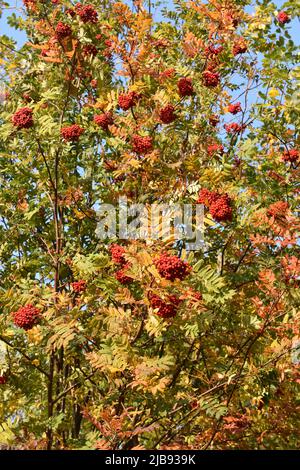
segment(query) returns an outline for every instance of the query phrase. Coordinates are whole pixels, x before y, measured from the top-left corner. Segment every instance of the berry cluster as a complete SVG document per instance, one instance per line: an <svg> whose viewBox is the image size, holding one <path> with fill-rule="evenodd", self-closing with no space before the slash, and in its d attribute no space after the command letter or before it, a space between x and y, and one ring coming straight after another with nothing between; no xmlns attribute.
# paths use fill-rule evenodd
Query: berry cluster
<svg viewBox="0 0 300 470"><path fill-rule="evenodd" d="M106 113L101 114L99 115L95 115L93 119L96 124L104 130L107 131L109 126L113 124L113 118L111 114L106 112Z"/></svg>
<svg viewBox="0 0 300 470"><path fill-rule="evenodd" d="M72 30L70 26L69 25L62 22L58 22L56 27L55 30L55 37L59 40L61 40L72 35Z"/></svg>
<svg viewBox="0 0 300 470"><path fill-rule="evenodd" d="M153 150L153 144L152 137L148 136L140 136L136 134L132 136L132 150L136 153L140 155L142 155L148 153Z"/></svg>
<svg viewBox="0 0 300 470"><path fill-rule="evenodd" d="M290 162L292 163L297 161L299 157L299 151L296 149L291 149L289 150L285 150L282 156L282 160L285 162Z"/></svg>
<svg viewBox="0 0 300 470"><path fill-rule="evenodd" d="M205 70L202 75L203 79L203 82L206 87L208 87L212 88L217 87L220 83L220 75L218 72L214 72L209 70Z"/></svg>
<svg viewBox="0 0 300 470"><path fill-rule="evenodd" d="M13 125L19 129L27 129L32 127L34 123L33 122L33 110L27 107L23 107L25 108L20 108L12 117L12 121Z"/></svg>
<svg viewBox="0 0 300 470"><path fill-rule="evenodd" d="M215 115L211 115L210 117L209 115L209 123L214 127L216 127L220 121L220 120L219 116Z"/></svg>
<svg viewBox="0 0 300 470"><path fill-rule="evenodd" d="M135 106L138 101L140 98L140 94L137 93L133 91L123 94L121 94L118 99L118 103L121 109L122 109L125 111Z"/></svg>
<svg viewBox="0 0 300 470"><path fill-rule="evenodd" d="M289 204L287 202L283 201L279 201L270 205L267 210L267 215L270 217L274 217L276 220L276 218L285 217L287 212L289 208Z"/></svg>
<svg viewBox="0 0 300 470"><path fill-rule="evenodd" d="M226 194L222 194L224 195L221 195L211 204L209 209L210 213L214 220L218 222L228 221L232 220L232 214L231 201L228 195Z"/></svg>
<svg viewBox="0 0 300 470"><path fill-rule="evenodd" d="M277 16L277 21L282 25L283 25L290 22L291 20L290 16L284 11L280 11Z"/></svg>
<svg viewBox="0 0 300 470"><path fill-rule="evenodd" d="M12 313L14 324L19 327L25 329L23 330L28 330L32 328L35 324L37 324L40 318L40 312L37 308L30 304L24 305L26 306L20 307L17 311Z"/></svg>
<svg viewBox="0 0 300 470"><path fill-rule="evenodd" d="M74 125L63 127L61 130L61 135L65 141L69 141L73 142L78 141L79 137L84 133L84 129L80 126L77 124L72 124Z"/></svg>
<svg viewBox="0 0 300 470"><path fill-rule="evenodd" d="M181 301L178 297L174 295L170 295L167 297L167 301L162 299L162 298L155 294L151 294L149 297L151 308L159 310L155 313L159 316L166 319L175 317L178 309L178 307L181 302Z"/></svg>
<svg viewBox="0 0 300 470"><path fill-rule="evenodd" d="M232 114L237 114L242 111L241 104L242 103L238 102L237 103L229 105L228 107L228 111Z"/></svg>
<svg viewBox="0 0 300 470"><path fill-rule="evenodd" d="M218 222L224 221L228 221L232 220L232 212L231 201L230 197L226 194L219 194L218 192L210 191L204 188L200 190L198 199L196 203L203 204L210 209L209 210L212 217Z"/></svg>
<svg viewBox="0 0 300 470"><path fill-rule="evenodd" d="M208 145L207 150L209 156L211 156L217 153L222 154L224 153L224 148L222 144L213 143L215 144Z"/></svg>
<svg viewBox="0 0 300 470"><path fill-rule="evenodd" d="M126 275L126 271L129 267L130 269L130 263L126 263L122 268L115 272L114 276L120 283L124 285L129 284L133 282L133 279L130 277Z"/></svg>
<svg viewBox="0 0 300 470"><path fill-rule="evenodd" d="M175 112L175 108L173 105L169 104L160 110L159 117L162 123L167 124L168 124L174 121L177 117Z"/></svg>
<svg viewBox="0 0 300 470"><path fill-rule="evenodd" d="M98 52L98 50L96 46L92 44L88 44L84 46L83 45L82 52L84 56L96 56Z"/></svg>
<svg viewBox="0 0 300 470"><path fill-rule="evenodd" d="M84 24L85 23L97 23L98 19L98 15L96 11L92 5L83 5L79 3L78 2L75 6L75 8L76 12Z"/></svg>
<svg viewBox="0 0 300 470"><path fill-rule="evenodd" d="M116 244L111 244L109 248L113 262L114 262L121 265L125 265L126 263L125 256L124 256L126 252L125 248L123 246Z"/></svg>
<svg viewBox="0 0 300 470"><path fill-rule="evenodd" d="M183 77L179 79L177 84L179 93L179 95L182 97L190 96L194 94L193 86L191 78L189 78Z"/></svg>
<svg viewBox="0 0 300 470"><path fill-rule="evenodd" d="M219 195L217 192L211 191L205 188L204 188L202 189L201 189L198 195L198 198L197 203L199 204L203 204L208 207L215 201L216 201L219 196Z"/></svg>
<svg viewBox="0 0 300 470"><path fill-rule="evenodd" d="M238 38L234 43L233 45L232 52L234 56L246 53L248 49L248 47L244 39L242 38Z"/></svg>
<svg viewBox="0 0 300 470"><path fill-rule="evenodd" d="M79 294L80 293L84 292L86 289L87 284L86 281L82 280L78 280L80 281L76 281L71 284L73 291Z"/></svg>
<svg viewBox="0 0 300 470"><path fill-rule="evenodd" d="M187 276L188 276L192 268L189 264L181 259L174 255L170 255L166 253L162 253L159 258L155 259L154 263L160 275L166 279L172 281L176 279L183 280Z"/></svg>
<svg viewBox="0 0 300 470"><path fill-rule="evenodd" d="M2 375L0 377L0 385L3 385L7 383L7 377Z"/></svg>
<svg viewBox="0 0 300 470"><path fill-rule="evenodd" d="M225 124L224 127L227 133L231 135L240 133L243 128L243 126L239 124L234 122L234 123L229 124Z"/></svg>

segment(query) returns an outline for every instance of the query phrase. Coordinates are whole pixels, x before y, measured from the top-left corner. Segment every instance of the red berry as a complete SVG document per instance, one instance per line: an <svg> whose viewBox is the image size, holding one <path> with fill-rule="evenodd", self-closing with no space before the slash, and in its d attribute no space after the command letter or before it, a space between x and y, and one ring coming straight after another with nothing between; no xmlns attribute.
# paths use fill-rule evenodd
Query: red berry
<svg viewBox="0 0 300 470"><path fill-rule="evenodd" d="M228 110L231 114L235 114L234 115L242 111L241 104L242 103L238 102L237 103L229 105L228 108Z"/></svg>
<svg viewBox="0 0 300 470"><path fill-rule="evenodd" d="M153 148L153 144L152 137L148 136L143 137L138 135L133 135L132 140L132 150L138 154L142 154L142 155L150 152Z"/></svg>
<svg viewBox="0 0 300 470"><path fill-rule="evenodd" d="M14 324L19 327L25 329L23 330L28 330L32 328L33 326L37 324L40 319L40 310L30 304L28 304L24 306L19 308L18 311L12 313Z"/></svg>
<svg viewBox="0 0 300 470"><path fill-rule="evenodd" d="M0 377L0 385L3 385L7 383L7 377L2 375Z"/></svg>
<svg viewBox="0 0 300 470"><path fill-rule="evenodd" d="M85 291L86 289L87 284L86 281L82 280L81 280L71 283L71 284L73 291L77 293L81 293Z"/></svg>
<svg viewBox="0 0 300 470"><path fill-rule="evenodd" d="M210 124L214 127L218 126L217 125L220 121L220 120L219 116L215 115L211 115L209 118L209 120Z"/></svg>
<svg viewBox="0 0 300 470"><path fill-rule="evenodd" d="M152 295L149 295L150 304L153 309L157 309L159 310L155 313L159 316L166 319L175 317L176 313L177 313L178 307L181 301L177 296L173 295L168 295L167 300L161 299L158 295L154 294L150 294Z"/></svg>
<svg viewBox="0 0 300 470"><path fill-rule="evenodd" d="M98 50L96 46L92 44L89 44L82 47L82 51L83 55L88 56L96 56L98 52Z"/></svg>
<svg viewBox="0 0 300 470"><path fill-rule="evenodd" d="M182 280L189 275L192 268L188 263L182 260L176 256L167 254L168 253L162 253L154 262L154 263L158 271L161 276L168 280L174 281L176 279Z"/></svg>
<svg viewBox="0 0 300 470"><path fill-rule="evenodd" d="M224 153L224 148L222 144L219 144L215 143L207 146L207 151L210 157L211 156L217 153L222 154Z"/></svg>
<svg viewBox="0 0 300 470"><path fill-rule="evenodd" d="M95 115L93 119L96 124L104 130L108 131L109 125L112 125L114 121L112 115L109 113L102 113L104 114L96 115Z"/></svg>
<svg viewBox="0 0 300 470"><path fill-rule="evenodd" d="M191 78L190 78L183 77L179 79L177 84L180 96L182 97L189 96L193 95L194 92Z"/></svg>
<svg viewBox="0 0 300 470"><path fill-rule="evenodd" d="M277 19L280 24L283 25L290 22L291 20L290 16L284 11L280 11L277 16Z"/></svg>
<svg viewBox="0 0 300 470"><path fill-rule="evenodd" d="M217 87L220 83L220 75L218 72L214 72L209 70L205 70L202 75L203 79L203 82L206 87L212 87L210 88Z"/></svg>
<svg viewBox="0 0 300 470"><path fill-rule="evenodd" d="M97 79L92 79L90 83L90 85L91 87L96 88L98 84L98 83Z"/></svg>
<svg viewBox="0 0 300 470"><path fill-rule="evenodd" d="M23 107L25 108L20 108L12 117L12 121L13 125L19 129L27 129L32 127L34 123L33 122L33 110L27 107Z"/></svg>
<svg viewBox="0 0 300 470"><path fill-rule="evenodd" d="M126 264L126 260L124 256L126 252L125 248L123 246L116 244L111 244L109 248L113 262L123 265Z"/></svg>
<svg viewBox="0 0 300 470"><path fill-rule="evenodd" d="M65 14L70 15L68 16L74 17L76 15L75 11L71 8L69 8L65 10Z"/></svg>
<svg viewBox="0 0 300 470"><path fill-rule="evenodd" d="M55 34L56 38L60 40L65 38L71 36L72 32L72 30L70 26L69 25L62 22L58 22L55 30Z"/></svg>
<svg viewBox="0 0 300 470"><path fill-rule="evenodd" d="M238 123L233 122L235 123L227 124L225 124L224 127L227 133L230 134L236 134L240 133L243 128L243 126L238 124Z"/></svg>
<svg viewBox="0 0 300 470"><path fill-rule="evenodd" d="M205 188L201 189L198 196L199 196L197 202L199 204L203 204L207 207L208 207L215 201L216 201L219 196L219 195L217 192L211 191Z"/></svg>
<svg viewBox="0 0 300 470"><path fill-rule="evenodd" d="M228 221L232 220L232 214L231 201L228 195L227 194L223 194L218 197L214 202L212 202L209 208L209 211L214 220L218 221L216 222Z"/></svg>
<svg viewBox="0 0 300 470"><path fill-rule="evenodd" d="M72 124L74 125L63 127L60 132L62 136L65 141L71 141L73 142L78 141L79 137L84 133L84 129L80 126L77 124Z"/></svg>
<svg viewBox="0 0 300 470"><path fill-rule="evenodd" d="M285 162L290 162L292 163L297 161L299 157L299 151L296 149L291 149L289 150L285 150L282 156L282 160Z"/></svg>
<svg viewBox="0 0 300 470"><path fill-rule="evenodd" d="M132 91L125 94L121 94L118 99L118 103L121 109L125 110L125 111L131 108L136 105L136 104L140 98L140 95L137 93L133 91Z"/></svg>
<svg viewBox="0 0 300 470"><path fill-rule="evenodd" d="M98 19L98 14L92 5L83 5L79 3L78 2L75 6L75 10L78 15L83 22L84 23L97 23Z"/></svg>
<svg viewBox="0 0 300 470"><path fill-rule="evenodd" d="M159 115L160 119L164 124L168 124L174 121L177 117L175 112L175 108L173 105L169 104L168 105L161 109Z"/></svg>

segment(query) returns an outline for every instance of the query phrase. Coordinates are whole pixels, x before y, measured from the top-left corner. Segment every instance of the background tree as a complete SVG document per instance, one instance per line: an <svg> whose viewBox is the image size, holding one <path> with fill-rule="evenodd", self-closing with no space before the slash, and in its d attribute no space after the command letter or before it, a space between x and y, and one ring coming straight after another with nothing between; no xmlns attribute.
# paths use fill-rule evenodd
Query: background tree
<svg viewBox="0 0 300 470"><path fill-rule="evenodd" d="M176 1L173 8L164 8L156 21L157 5L146 2L84 2L24 0L25 18L12 15L9 24L25 30L29 41L19 51L7 36L0 37L1 72L5 86L0 118L1 289L0 344L1 444L26 449L96 448L103 449L169 448L220 449L299 448L299 373L296 350L299 343L299 121L299 74L298 51L289 34L289 22L299 13L300 1L286 2L280 13L273 2L244 0ZM96 235L97 209L102 202L114 204L125 194L130 202L201 203L206 207L206 250L180 254L170 240L135 241L99 240Z"/></svg>

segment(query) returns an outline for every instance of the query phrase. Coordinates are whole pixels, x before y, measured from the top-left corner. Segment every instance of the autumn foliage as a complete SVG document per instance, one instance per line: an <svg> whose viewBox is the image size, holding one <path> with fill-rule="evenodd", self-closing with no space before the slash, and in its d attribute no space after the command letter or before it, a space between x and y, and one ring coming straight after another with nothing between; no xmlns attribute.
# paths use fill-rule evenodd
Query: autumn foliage
<svg viewBox="0 0 300 470"><path fill-rule="evenodd" d="M300 320L299 194L300 156L299 52L289 33L300 7L288 0L278 12L273 2L243 0L177 1L156 15L147 2L93 1L86 2L23 0L24 19L12 15L10 25L26 30L27 43L19 49L13 39L0 36L0 72L4 83L0 101L0 204L1 208L0 371L0 445L15 449L299 449L299 366ZM189 251L185 234L179 241L173 233L152 237L121 239L109 233L105 239L98 238L98 210L104 203L116 207L120 197L147 207L157 203L202 204L204 212L204 247ZM117 228L124 219L117 217Z"/></svg>

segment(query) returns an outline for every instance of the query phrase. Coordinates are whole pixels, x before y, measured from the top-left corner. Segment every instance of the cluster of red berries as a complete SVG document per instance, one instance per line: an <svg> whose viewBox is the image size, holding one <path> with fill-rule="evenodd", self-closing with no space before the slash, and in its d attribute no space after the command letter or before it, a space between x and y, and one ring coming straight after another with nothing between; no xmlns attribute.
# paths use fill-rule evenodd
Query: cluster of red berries
<svg viewBox="0 0 300 470"><path fill-rule="evenodd" d="M297 161L299 157L299 151L296 149L291 149L289 150L285 150L282 156L282 160L285 162L290 162L292 163Z"/></svg>
<svg viewBox="0 0 300 470"><path fill-rule="evenodd" d="M183 77L179 79L177 84L178 88L179 94L181 97L192 96L194 92L191 78L190 78Z"/></svg>
<svg viewBox="0 0 300 470"><path fill-rule="evenodd" d="M34 0L23 0L23 3L26 8L30 9L34 9L34 8L36 5L36 1Z"/></svg>
<svg viewBox="0 0 300 470"><path fill-rule="evenodd" d="M84 46L83 45L82 52L84 56L96 56L98 54L98 50L96 46L92 44L88 44Z"/></svg>
<svg viewBox="0 0 300 470"><path fill-rule="evenodd" d="M111 244L109 248L113 262L123 265L126 264L125 256L124 256L126 252L125 248L123 246L116 244Z"/></svg>
<svg viewBox="0 0 300 470"><path fill-rule="evenodd" d="M7 377L2 375L0 377L0 385L3 385L7 383Z"/></svg>
<svg viewBox="0 0 300 470"><path fill-rule="evenodd" d="M155 259L154 263L160 275L166 279L172 281L176 279L182 280L191 273L192 267L186 262L174 255L170 255L167 253L162 253L159 257Z"/></svg>
<svg viewBox="0 0 300 470"><path fill-rule="evenodd" d="M236 40L233 45L232 52L234 56L246 53L248 49L248 47L244 39L242 38L240 38Z"/></svg>
<svg viewBox="0 0 300 470"><path fill-rule="evenodd" d="M109 248L113 262L120 265L120 269L119 270L115 272L114 276L120 283L124 285L129 284L133 282L132 278L126 275L126 270L130 267L130 263L127 262L124 256L126 252L125 248L120 245L116 244L112 244Z"/></svg>
<svg viewBox="0 0 300 470"><path fill-rule="evenodd" d="M210 191L204 188L200 190L198 199L196 203L203 204L210 209L208 210L215 221L219 222L223 222L232 220L232 212L231 201L230 197L226 194L219 194L218 192Z"/></svg>
<svg viewBox="0 0 300 470"><path fill-rule="evenodd" d="M148 136L142 136L135 134L132 138L132 150L136 153L140 155L143 155L153 150L153 142L152 137Z"/></svg>
<svg viewBox="0 0 300 470"><path fill-rule="evenodd" d="M232 220L232 215L231 200L227 194L222 194L224 195L221 195L213 202L209 208L210 213L214 220L218 222L228 221Z"/></svg>
<svg viewBox="0 0 300 470"><path fill-rule="evenodd" d="M55 37L59 40L63 39L72 35L72 30L70 26L69 25L62 22L58 22L56 27L55 30Z"/></svg>
<svg viewBox="0 0 300 470"><path fill-rule="evenodd" d="M110 113L106 112L99 115L95 115L93 119L96 124L104 130L107 131L110 124L111 125L114 123L112 115Z"/></svg>
<svg viewBox="0 0 300 470"><path fill-rule="evenodd" d="M133 91L126 93L120 95L118 99L118 103L121 109L122 109L125 111L135 106L140 98L140 94L137 93Z"/></svg>
<svg viewBox="0 0 300 470"><path fill-rule="evenodd" d="M243 128L243 126L239 124L234 122L234 123L229 124L225 124L224 127L227 133L233 135L231 134L236 134L240 133Z"/></svg>
<svg viewBox="0 0 300 470"><path fill-rule="evenodd" d="M37 324L40 319L40 310L30 304L20 307L17 311L12 313L14 324L19 327L25 329L23 330L28 330L32 328L33 326Z"/></svg>
<svg viewBox="0 0 300 470"><path fill-rule="evenodd" d="M98 83L97 79L92 79L90 83L90 86L93 88L97 88L98 84Z"/></svg>
<svg viewBox="0 0 300 470"><path fill-rule="evenodd" d="M267 210L267 215L270 217L274 217L276 220L276 218L285 217L287 212L289 208L289 204L287 202L283 201L279 201L270 205Z"/></svg>
<svg viewBox="0 0 300 470"><path fill-rule="evenodd" d="M69 8L65 10L65 14L70 15L68 16L74 17L76 14L74 10L75 9Z"/></svg>
<svg viewBox="0 0 300 470"><path fill-rule="evenodd" d="M209 70L205 70L202 75L203 79L203 82L206 87L208 87L212 88L217 87L220 83L220 75L218 72L214 72Z"/></svg>
<svg viewBox="0 0 300 470"><path fill-rule="evenodd" d="M129 267L130 269L130 263L126 263L122 268L115 272L114 276L120 283L124 285L129 284L133 282L133 279L130 277L126 275L126 271Z"/></svg>
<svg viewBox="0 0 300 470"><path fill-rule="evenodd" d="M211 156L217 153L222 154L224 153L224 148L222 144L213 143L215 144L208 145L207 150L209 156Z"/></svg>
<svg viewBox="0 0 300 470"><path fill-rule="evenodd" d="M86 289L87 284L86 281L82 280L81 280L71 283L71 284L73 291L79 294L80 293L84 292Z"/></svg>
<svg viewBox="0 0 300 470"><path fill-rule="evenodd" d="M241 104L242 103L238 102L237 103L229 105L228 107L228 111L232 114L234 115L237 114L242 111Z"/></svg>
<svg viewBox="0 0 300 470"><path fill-rule="evenodd" d="M277 16L277 19L280 24L283 25L290 22L291 20L290 16L284 11L280 11Z"/></svg>
<svg viewBox="0 0 300 470"><path fill-rule="evenodd" d="M220 120L219 116L215 115L211 115L210 117L209 115L209 123L214 127L216 127L220 121Z"/></svg>
<svg viewBox="0 0 300 470"><path fill-rule="evenodd" d="M32 127L34 123L33 122L33 110L27 107L23 107L25 108L20 108L12 117L12 121L13 125L19 129L27 129Z"/></svg>
<svg viewBox="0 0 300 470"><path fill-rule="evenodd" d="M178 307L181 302L181 301L177 296L173 295L168 295L167 300L163 300L162 298L155 294L151 294L149 297L151 307L157 310L156 314L162 318L166 319L175 317L178 309Z"/></svg>
<svg viewBox="0 0 300 470"><path fill-rule="evenodd" d="M174 121L177 117L175 112L175 108L173 105L169 104L160 110L159 117L162 123L167 124L168 124Z"/></svg>
<svg viewBox="0 0 300 470"><path fill-rule="evenodd" d="M79 137L84 133L84 129L80 126L77 124L72 124L74 125L63 127L61 130L61 135L65 141L69 141L74 142L78 141Z"/></svg>
<svg viewBox="0 0 300 470"><path fill-rule="evenodd" d="M75 6L75 10L78 15L84 24L85 23L97 23L98 19L98 15L96 11L92 5L82 5L81 3L77 3Z"/></svg>

